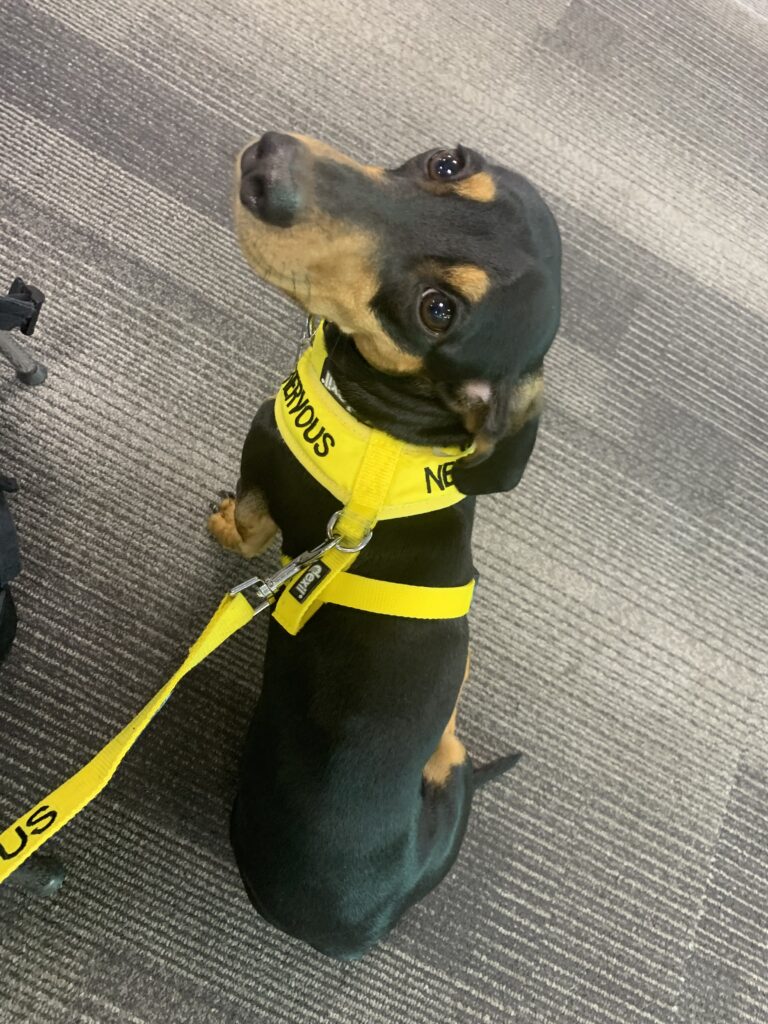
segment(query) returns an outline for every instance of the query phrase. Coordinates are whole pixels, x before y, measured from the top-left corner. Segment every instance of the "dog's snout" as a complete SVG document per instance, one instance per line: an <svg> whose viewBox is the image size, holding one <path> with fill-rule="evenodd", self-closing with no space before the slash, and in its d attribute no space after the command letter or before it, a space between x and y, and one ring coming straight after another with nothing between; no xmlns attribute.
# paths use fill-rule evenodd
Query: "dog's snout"
<svg viewBox="0 0 768 1024"><path fill-rule="evenodd" d="M287 227L294 223L301 206L301 194L299 166L301 158L301 143L291 136L275 132L267 132L242 153L240 164L241 177L240 200L256 217L274 226Z"/></svg>
<svg viewBox="0 0 768 1024"><path fill-rule="evenodd" d="M241 158L241 173L246 174L256 169L259 162L268 160L278 162L282 160L290 161L297 153L301 145L294 137L270 130L245 150Z"/></svg>

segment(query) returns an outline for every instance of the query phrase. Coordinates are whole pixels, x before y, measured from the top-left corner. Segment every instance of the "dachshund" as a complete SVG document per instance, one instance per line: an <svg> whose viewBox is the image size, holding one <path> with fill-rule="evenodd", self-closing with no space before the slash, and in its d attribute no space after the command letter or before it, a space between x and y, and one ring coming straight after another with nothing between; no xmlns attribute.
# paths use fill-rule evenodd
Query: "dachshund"
<svg viewBox="0 0 768 1024"><path fill-rule="evenodd" d="M462 450L450 473L458 500L448 507L381 521L350 571L359 576L413 586L456 587L473 578L471 536L477 495L511 490L518 484L534 447L542 404L543 359L559 328L561 243L555 219L541 196L526 179L464 146L428 151L391 170L359 163L323 143L299 135L270 132L238 154L234 203L236 231L244 256L256 273L324 322L328 393L355 420L418 448ZM410 618L324 603L295 636L270 620L261 693L248 731L231 819L231 841L246 891L257 911L277 927L337 960L358 959L387 934L401 915L442 880L458 856L475 788L513 765L516 753L475 770L456 732L457 701L469 668L468 616L445 619ZM263 551L280 530L284 554L291 557L318 544L340 502L292 453L279 431L273 398L259 407L244 445L236 496L225 497L209 518L209 532L226 548L250 559Z"/></svg>

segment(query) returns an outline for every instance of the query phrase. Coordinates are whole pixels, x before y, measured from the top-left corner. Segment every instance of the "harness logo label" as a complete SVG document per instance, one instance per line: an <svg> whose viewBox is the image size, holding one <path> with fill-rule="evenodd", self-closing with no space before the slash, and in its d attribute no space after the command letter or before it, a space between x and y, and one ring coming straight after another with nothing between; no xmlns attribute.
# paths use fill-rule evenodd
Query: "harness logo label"
<svg viewBox="0 0 768 1024"><path fill-rule="evenodd" d="M436 472L429 467L425 467L425 478L426 490L428 494L433 493L433 486L441 491L453 485L453 471L455 464L455 460L439 464Z"/></svg>
<svg viewBox="0 0 768 1024"><path fill-rule="evenodd" d="M4 843L0 843L0 859L4 861L12 860L21 854L26 848L30 835L39 835L48 830L54 823L57 816L56 812L47 805L43 804L31 812L26 819L23 825L17 825L15 831L18 843L8 849Z"/></svg>
<svg viewBox="0 0 768 1024"><path fill-rule="evenodd" d="M307 569L298 580L290 589L290 593L299 603L303 603L330 571L330 567L326 564L322 562L316 562Z"/></svg>
<svg viewBox="0 0 768 1024"><path fill-rule="evenodd" d="M327 456L331 448L335 446L335 438L323 426L320 422L314 408L307 398L304 386L296 368L283 384L282 388L287 414L292 417L297 427L301 432L305 441L312 446L317 456L321 458Z"/></svg>

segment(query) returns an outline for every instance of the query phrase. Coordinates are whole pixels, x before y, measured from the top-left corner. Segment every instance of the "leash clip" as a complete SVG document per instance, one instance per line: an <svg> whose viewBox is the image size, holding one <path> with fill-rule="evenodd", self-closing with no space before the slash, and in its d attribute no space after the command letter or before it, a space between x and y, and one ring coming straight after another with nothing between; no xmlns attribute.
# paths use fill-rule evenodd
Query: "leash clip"
<svg viewBox="0 0 768 1024"><path fill-rule="evenodd" d="M254 610L257 614L276 602L279 595L278 591L288 582L302 571L310 563L322 557L326 553L338 545L338 538L330 537L314 548L298 555L275 573L265 579L255 576L237 585L229 591L230 596L234 596L239 593L252 587L256 588L255 593L262 603Z"/></svg>
<svg viewBox="0 0 768 1024"><path fill-rule="evenodd" d="M343 509L333 514L327 525L327 539L317 546L298 555L275 573L265 579L255 576L237 585L229 591L230 597L255 586L255 594L260 602L255 608L254 614L258 614L275 603L283 586L300 573L310 564L316 561L329 551L335 548L345 553L355 553L363 549L372 538L372 531L368 532L355 547L346 547L341 544L343 538L334 531Z"/></svg>

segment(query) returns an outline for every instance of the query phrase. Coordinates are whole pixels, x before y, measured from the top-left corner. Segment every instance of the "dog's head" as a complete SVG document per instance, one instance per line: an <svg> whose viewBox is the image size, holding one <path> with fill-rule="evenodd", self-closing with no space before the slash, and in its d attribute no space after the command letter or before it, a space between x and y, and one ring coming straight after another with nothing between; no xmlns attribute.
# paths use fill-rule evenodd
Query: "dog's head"
<svg viewBox="0 0 768 1024"><path fill-rule="evenodd" d="M429 151L392 170L359 164L328 146L305 137L270 132L244 149L238 159L235 210L237 231L244 254L257 273L300 303L308 313L325 317L351 338L368 363L387 373L424 375L437 385L447 404L459 411L471 433L484 437L487 449L522 415L521 406L535 402L536 381L543 357L557 332L560 308L560 241L555 221L542 198L526 179L504 168L487 163L479 153L462 147Z"/></svg>

